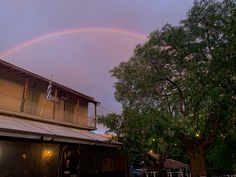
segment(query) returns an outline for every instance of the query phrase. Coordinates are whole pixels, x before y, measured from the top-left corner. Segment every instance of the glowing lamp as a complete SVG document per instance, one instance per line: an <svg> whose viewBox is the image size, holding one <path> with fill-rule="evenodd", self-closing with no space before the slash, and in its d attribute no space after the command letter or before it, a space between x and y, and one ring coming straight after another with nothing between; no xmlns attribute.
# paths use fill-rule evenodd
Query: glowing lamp
<svg viewBox="0 0 236 177"><path fill-rule="evenodd" d="M51 160L53 156L53 152L49 150L45 150L43 153L43 157L44 157L47 164L49 165L51 162Z"/></svg>

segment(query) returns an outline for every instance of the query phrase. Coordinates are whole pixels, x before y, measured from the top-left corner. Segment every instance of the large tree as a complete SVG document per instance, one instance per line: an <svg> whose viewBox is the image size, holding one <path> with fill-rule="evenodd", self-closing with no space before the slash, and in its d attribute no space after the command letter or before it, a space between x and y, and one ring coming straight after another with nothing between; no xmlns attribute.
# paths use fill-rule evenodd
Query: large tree
<svg viewBox="0 0 236 177"><path fill-rule="evenodd" d="M118 80L115 84L116 91L115 98L122 103L124 110L122 118L123 125L124 135L129 135L129 131L138 131L130 134L133 135L137 134L140 135L139 144L145 138L147 146L148 139L155 136L171 145L167 146L163 143L163 147L169 149L173 147L173 143L186 152L190 159L190 164L193 177L202 176L207 176L207 168L205 156L206 151L209 145L213 144L219 135L223 136L231 130L235 128L236 115L236 12L235 8L236 4L235 0L224 0L220 1L208 0L203 0L199 1L195 1L193 6L188 13L187 19L181 21L178 26L174 26L167 24L161 30L157 30L150 34L149 39L144 45L138 45L134 51L133 57L126 62L121 63L111 71L112 75ZM124 124L128 122L134 122L129 129Z"/></svg>

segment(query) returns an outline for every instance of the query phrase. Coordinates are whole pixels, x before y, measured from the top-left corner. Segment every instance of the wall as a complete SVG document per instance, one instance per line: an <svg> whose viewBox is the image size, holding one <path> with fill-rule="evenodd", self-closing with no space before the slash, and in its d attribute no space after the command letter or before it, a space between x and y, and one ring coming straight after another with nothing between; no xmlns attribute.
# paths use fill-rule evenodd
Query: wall
<svg viewBox="0 0 236 177"><path fill-rule="evenodd" d="M57 175L58 148L58 145L54 144L39 143L19 141L8 141L0 140L0 177L56 177Z"/></svg>
<svg viewBox="0 0 236 177"><path fill-rule="evenodd" d="M12 72L7 72L3 70L0 70L0 109L17 112L23 112L27 114L37 116L48 119L52 120L54 119L58 121L69 123L74 124L72 125L78 124L80 127L89 128L95 127L93 126L95 125L90 123L94 121L88 117L88 101L83 98L79 98L78 102L78 96L70 94L69 92L64 94L69 95L69 99L62 99L60 94L66 91L61 90L56 99L54 96L56 88L53 87L52 92L52 98L50 101L45 99L46 95L47 85L38 81L29 79L27 86L27 91L25 95L25 102L23 99L23 95L26 79ZM55 111L54 109L54 105L55 103ZM54 102L54 98L56 101Z"/></svg>
<svg viewBox="0 0 236 177"><path fill-rule="evenodd" d="M113 177L125 177L126 175L126 162L125 155L118 149L113 147L93 146L81 146L80 149L80 176L83 177Z"/></svg>
<svg viewBox="0 0 236 177"><path fill-rule="evenodd" d="M123 154L117 148L111 147L105 147L93 145L83 145L63 143L58 144L52 143L27 141L22 139L14 139L12 138L7 140L2 138L0 141L0 177L63 177L67 173L73 174L73 177L126 177L126 162Z"/></svg>

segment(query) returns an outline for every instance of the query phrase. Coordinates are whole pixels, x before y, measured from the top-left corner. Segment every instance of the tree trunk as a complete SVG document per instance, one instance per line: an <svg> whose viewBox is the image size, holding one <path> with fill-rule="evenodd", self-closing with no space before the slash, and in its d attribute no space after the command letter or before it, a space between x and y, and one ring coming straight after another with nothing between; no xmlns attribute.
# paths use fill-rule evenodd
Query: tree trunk
<svg viewBox="0 0 236 177"><path fill-rule="evenodd" d="M190 164L192 177L208 176L207 175L207 168L205 154L205 148L199 145L196 145L196 144L190 149L189 149L188 153L190 157Z"/></svg>

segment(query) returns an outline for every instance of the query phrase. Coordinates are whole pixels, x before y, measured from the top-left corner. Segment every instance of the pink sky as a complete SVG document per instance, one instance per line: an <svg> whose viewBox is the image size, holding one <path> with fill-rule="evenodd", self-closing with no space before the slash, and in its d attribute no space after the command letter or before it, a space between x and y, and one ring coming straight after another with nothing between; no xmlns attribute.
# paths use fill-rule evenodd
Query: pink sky
<svg viewBox="0 0 236 177"><path fill-rule="evenodd" d="M48 78L53 74L55 81L72 88L87 95L95 97L97 101L101 102L103 107L114 112L121 112L121 106L115 101L113 96L114 90L113 86L115 79L110 76L109 70L118 65L122 61L126 61L132 56L133 50L136 45L145 41L141 36L147 36L151 32L162 26L166 23L176 24L182 19L186 17L187 10L192 6L193 0L151 0L147 1L141 0L133 1L121 0L117 1L113 0L101 0L97 1L87 0L42 0L38 1L34 0L2 0L0 3L0 55L2 59L24 68L30 71ZM84 29L92 29L81 32L69 32L65 33L65 31ZM100 109L100 113L106 114L108 112ZM105 29L99 31L94 29Z"/></svg>

